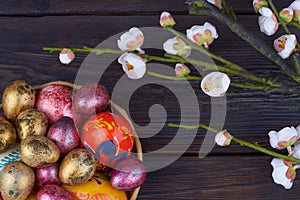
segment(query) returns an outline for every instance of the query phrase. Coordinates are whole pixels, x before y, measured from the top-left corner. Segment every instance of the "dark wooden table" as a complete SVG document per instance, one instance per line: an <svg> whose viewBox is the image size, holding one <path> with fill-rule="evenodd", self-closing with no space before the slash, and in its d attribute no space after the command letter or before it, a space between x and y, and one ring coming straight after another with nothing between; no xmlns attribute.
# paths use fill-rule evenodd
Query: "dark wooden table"
<svg viewBox="0 0 300 200"><path fill-rule="evenodd" d="M184 33L186 29L196 24L201 24L206 21L213 23L217 28L219 37L209 49L213 52L235 62L257 74L273 77L279 76L285 78L274 64L262 56L235 35L226 27L215 19L203 16L189 16L184 0L171 1L163 0L152 1L148 0L110 1L106 0L90 1L49 1L22 0L20 1L5 1L0 4L0 25L1 29L0 50L1 92L10 81L18 79L26 79L35 85L56 80L74 81L78 70L87 54L77 54L74 62L67 66L60 64L56 53L49 54L41 49L45 46L70 47L95 46L109 37L133 27L159 27L158 21L160 13L165 10L172 13L177 23L175 29ZM215 147L205 158L200 159L198 154L206 131L199 129L193 142L180 158L165 168L149 173L139 195L139 199L280 199L299 199L300 191L300 179L296 178L292 190L287 190L274 183L271 176L272 170L270 163L272 158L234 143L228 148ZM226 96L227 100L227 114L224 127L234 135L251 142L258 141L261 146L271 149L267 133L271 130L278 130L286 126L297 126L300 122L300 93L291 95L267 94L261 91L252 91L234 88L230 88ZM130 100L130 114L134 122L143 127L151 121L148 112L150 107L155 104L161 104L167 111L167 122L180 122L180 112L177 100L169 89L155 84L148 84L136 91ZM259 31L257 15L252 10L251 0L244 1L236 0L228 0L228 5L232 6L240 23L271 46L274 38L282 34L283 30L271 37L267 37ZM176 133L176 129L165 126L160 132L149 138L141 138L145 154L161 148L170 142ZM118 80L123 73L119 64L115 60L100 81L112 92ZM199 81L190 81L198 97L201 114L201 122L208 122L210 118L210 99L202 93L199 87ZM282 8L291 4L292 0L275 0L277 7ZM295 33L300 37L299 31ZM177 151L172 152L164 152L171 154Z"/></svg>

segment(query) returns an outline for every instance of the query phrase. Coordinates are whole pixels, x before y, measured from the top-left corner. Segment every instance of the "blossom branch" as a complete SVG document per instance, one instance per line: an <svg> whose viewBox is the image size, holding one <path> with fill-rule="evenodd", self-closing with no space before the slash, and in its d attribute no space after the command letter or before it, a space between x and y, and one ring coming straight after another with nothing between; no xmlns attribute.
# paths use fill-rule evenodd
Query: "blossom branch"
<svg viewBox="0 0 300 200"><path fill-rule="evenodd" d="M247 80L250 80L256 82L261 83L269 87L276 88L278 88L280 85L270 80L265 80L267 79L257 77L241 68L234 66L232 68L228 68L220 65L216 65L208 62L205 62L193 59L184 58L179 56L169 55L166 54L166 57L155 56L146 54L136 53L138 55L142 57L147 59L149 61L155 61L171 63L178 63L176 62L184 63L188 63L192 64L196 66L203 67L205 71L206 70L213 70L217 68L219 70L223 72L225 72L231 75L239 76ZM115 50L107 48L103 49L96 48L92 48L84 46L83 48L70 48L73 52L90 53L96 53L97 55L107 53L119 54L120 55L124 53L123 51ZM61 51L64 48L50 47L44 47L43 50L51 52Z"/></svg>
<svg viewBox="0 0 300 200"><path fill-rule="evenodd" d="M288 66L286 62L271 49L260 39L247 30L246 29L246 28L241 25L237 23L229 17L225 15L218 9L214 6L209 4L206 0L187 0L190 5L190 14L199 15L206 15L211 16L215 18L227 26L228 28L242 39L248 43L257 51L280 67L280 68L283 72L284 73L291 77L292 76L296 74L288 67ZM300 84L300 80L298 79L292 79L299 84Z"/></svg>
<svg viewBox="0 0 300 200"><path fill-rule="evenodd" d="M267 149L260 146L256 144L251 143L235 137L232 136L232 140L241 145L241 146L245 146L247 147L263 153L269 155L273 157L279 158L293 162L298 163L300 163L300 159L298 159L292 156L289 156L278 153ZM192 129L196 129L201 128L212 132L216 134L220 132L220 131L217 130L204 124L200 124L193 126L177 124L173 123L169 123L168 126L171 127L177 128Z"/></svg>

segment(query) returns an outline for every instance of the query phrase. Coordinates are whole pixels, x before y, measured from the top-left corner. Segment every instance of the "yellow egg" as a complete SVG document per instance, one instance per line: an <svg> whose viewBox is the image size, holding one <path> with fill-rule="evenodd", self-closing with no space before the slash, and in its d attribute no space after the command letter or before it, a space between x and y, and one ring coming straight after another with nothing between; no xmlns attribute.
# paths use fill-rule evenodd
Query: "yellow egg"
<svg viewBox="0 0 300 200"><path fill-rule="evenodd" d="M98 172L96 172L94 176L86 182L81 184L77 185L70 186L70 185L63 184L62 187L63 188L70 192L74 198L74 199L79 200L84 200L105 199L124 200L128 200L124 191L118 190L112 187L111 183L110 185L109 177Z"/></svg>

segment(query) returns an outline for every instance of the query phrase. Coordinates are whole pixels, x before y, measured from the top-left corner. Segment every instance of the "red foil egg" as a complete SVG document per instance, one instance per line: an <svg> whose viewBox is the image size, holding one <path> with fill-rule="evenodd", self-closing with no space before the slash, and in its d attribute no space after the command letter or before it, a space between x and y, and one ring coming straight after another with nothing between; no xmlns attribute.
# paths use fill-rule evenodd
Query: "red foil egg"
<svg viewBox="0 0 300 200"><path fill-rule="evenodd" d="M127 157L131 153L133 146L134 142L134 138L133 131L129 123L124 117L113 114L109 112L101 112L96 115L91 117L84 125L82 129L81 139L83 147L91 151L100 162L107 166L113 166L116 162L121 160Z"/></svg>

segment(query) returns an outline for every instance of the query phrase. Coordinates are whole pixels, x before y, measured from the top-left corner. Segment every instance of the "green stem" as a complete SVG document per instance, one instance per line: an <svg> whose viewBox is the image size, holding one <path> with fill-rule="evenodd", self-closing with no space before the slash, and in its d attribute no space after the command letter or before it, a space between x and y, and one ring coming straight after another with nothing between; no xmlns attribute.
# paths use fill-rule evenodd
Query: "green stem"
<svg viewBox="0 0 300 200"><path fill-rule="evenodd" d="M299 29L300 29L300 24L295 22L292 22L288 24L292 26L293 26Z"/></svg>
<svg viewBox="0 0 300 200"><path fill-rule="evenodd" d="M170 76L157 73L149 71L146 73L151 76L168 80L180 81L181 80L192 81L197 80L195 81L200 81L204 78L197 76L183 76L185 77ZM259 90L264 90L267 88L264 86L258 86L251 84L243 84L235 83L231 82L230 85L234 87L246 89Z"/></svg>
<svg viewBox="0 0 300 200"><path fill-rule="evenodd" d="M91 53L101 54L106 53L119 54L123 54L124 52L119 50L115 50L107 48L103 49L92 48L84 46L83 48L68 48L71 49L74 53L78 52L83 53L89 53L93 52ZM56 51L60 51L64 48L50 47L43 47L44 52L45 51L49 51L51 53Z"/></svg>
<svg viewBox="0 0 300 200"><path fill-rule="evenodd" d="M168 58L157 56L153 56L146 54L136 54L148 60L149 61L157 61L171 63L176 63L180 62L183 63L187 63L186 61L184 62L183 60L179 61L179 57L180 58L179 56L177 59L172 58Z"/></svg>
<svg viewBox="0 0 300 200"><path fill-rule="evenodd" d="M215 129L204 124L200 124L192 126L193 125L185 125L172 123L168 123L168 126L171 127L177 128L192 129L196 129L201 128L212 132L217 134L219 131Z"/></svg>
<svg viewBox="0 0 300 200"><path fill-rule="evenodd" d="M280 158L286 160L288 160L294 162L300 163L300 160L292 156L289 156L277 153L278 152L274 152L262 147L248 142L237 138L235 137L233 137L232 140L238 143L242 146L245 146L258 151L274 157Z"/></svg>
<svg viewBox="0 0 300 200"><path fill-rule="evenodd" d="M168 80L172 80L177 81L182 80L193 81L193 80L197 81L201 81L203 79L202 77L194 76L183 76L185 77L170 76L161 74L149 71L147 71L147 74L151 76L164 79Z"/></svg>
<svg viewBox="0 0 300 200"><path fill-rule="evenodd" d="M300 163L300 159L298 159L292 156L289 156L285 155L275 152L272 151L257 145L237 138L232 136L232 140L241 145L241 146L245 146L247 147L263 153L274 157L279 158L293 162ZM171 127L189 129L194 129L201 128L210 131L214 133L217 133L221 131L219 131L215 129L203 124L199 124L194 126L177 124L171 123L169 123L168 126Z"/></svg>

